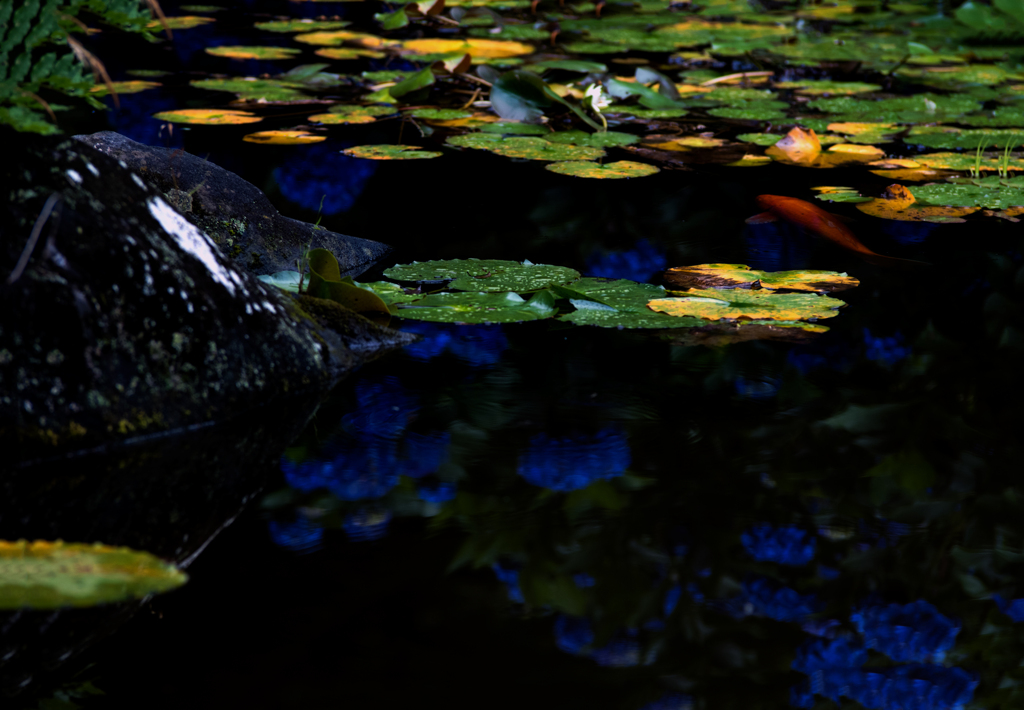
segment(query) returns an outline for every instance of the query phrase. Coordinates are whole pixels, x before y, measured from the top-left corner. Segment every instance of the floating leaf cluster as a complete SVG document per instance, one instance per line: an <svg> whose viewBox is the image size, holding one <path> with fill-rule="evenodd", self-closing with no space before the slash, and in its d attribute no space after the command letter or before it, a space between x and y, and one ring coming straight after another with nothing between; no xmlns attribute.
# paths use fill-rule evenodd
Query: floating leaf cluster
<svg viewBox="0 0 1024 710"><path fill-rule="evenodd" d="M665 279L673 289L622 279L582 277L579 272L566 267L501 260L441 260L398 265L385 270L384 275L395 282L359 283L339 277L337 263L329 252L314 249L309 255L310 274L306 294L335 301L357 312L395 315L403 319L465 324L508 323L554 318L567 323L613 328L648 329L719 329L748 340L749 333L738 334L752 324L766 337L777 337L787 329L819 333L828 329L815 323L819 320L834 317L845 303L822 293L853 288L860 283L848 275L825 271L762 272L737 264L710 264L670 269ZM304 277L297 272L281 272L261 279L281 288L298 293Z"/></svg>

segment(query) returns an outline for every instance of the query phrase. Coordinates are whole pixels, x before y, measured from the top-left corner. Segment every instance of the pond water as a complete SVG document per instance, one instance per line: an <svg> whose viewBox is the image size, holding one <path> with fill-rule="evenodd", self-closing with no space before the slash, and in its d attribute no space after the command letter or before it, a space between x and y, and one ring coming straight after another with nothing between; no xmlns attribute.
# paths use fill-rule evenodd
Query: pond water
<svg viewBox="0 0 1024 710"><path fill-rule="evenodd" d="M174 45L102 52L115 79L138 65L175 71L162 89L121 96L122 109L84 121L83 130L111 128L143 142L181 147L234 171L265 191L283 213L338 231L391 244L395 254L359 280L373 281L391 264L447 258L502 258L568 266L588 275L655 283L666 266L720 262L771 270L807 268L845 271L861 280L828 332L810 340L723 343L666 332L573 327L556 321L476 326L393 320L392 326L422 334L422 341L365 366L338 386L286 452L259 499L192 564L188 586L152 601L150 610L92 652L81 675L107 694L78 700L85 707L389 708L436 702L450 708L538 707L639 709L835 707L900 708L1020 707L1024 593L1024 518L1018 397L1024 351L1022 235L1019 225L1001 220L946 224L889 222L861 215L851 226L877 252L934 264L915 273L879 268L791 226L744 225L760 193L805 196L821 175L779 164L749 169L710 165L628 181L587 181L473 150L424 161L366 161L339 154L349 144L397 142L398 121L335 127L323 144L276 147L241 142L248 126L167 126L148 115L204 101L186 82L198 71L257 74L268 69L203 55L205 45L243 44L253 20L279 14L359 16L348 5L235 6L214 25L180 32ZM863 173L827 170L830 185L859 185Z"/></svg>

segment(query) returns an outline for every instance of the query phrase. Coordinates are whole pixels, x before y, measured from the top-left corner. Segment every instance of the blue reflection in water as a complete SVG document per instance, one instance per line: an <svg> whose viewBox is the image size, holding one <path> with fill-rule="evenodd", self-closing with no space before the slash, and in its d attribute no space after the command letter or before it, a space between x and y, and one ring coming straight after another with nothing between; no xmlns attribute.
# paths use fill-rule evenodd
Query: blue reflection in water
<svg viewBox="0 0 1024 710"><path fill-rule="evenodd" d="M828 369L842 371L847 370L855 361L851 353L855 349L844 343L829 342L824 345L813 344L805 347L791 349L787 354L786 362L803 374L807 374L814 370L821 369Z"/></svg>
<svg viewBox="0 0 1024 710"><path fill-rule="evenodd" d="M509 600L518 603L526 603L519 584L519 570L514 568L504 566L500 563L495 563L492 568L497 578L506 586Z"/></svg>
<svg viewBox="0 0 1024 710"><path fill-rule="evenodd" d="M404 348L405 353L418 360L426 361L438 356L447 351L474 366L489 366L497 363L508 346L508 342L501 325L458 325L426 322L422 321L410 321L402 325L402 331L422 335L423 339Z"/></svg>
<svg viewBox="0 0 1024 710"><path fill-rule="evenodd" d="M747 378L741 375L737 375L734 381L735 392L741 397L749 399L769 399L773 397L777 394L779 386L778 381L774 378L759 379Z"/></svg>
<svg viewBox="0 0 1024 710"><path fill-rule="evenodd" d="M748 616L762 616L779 621L792 622L800 621L818 610L820 605L815 595L801 595L790 588L777 586L765 578L756 578L743 583L741 594L718 604L722 610L735 618L742 618Z"/></svg>
<svg viewBox="0 0 1024 710"><path fill-rule="evenodd" d="M603 253L595 252L587 262L586 275L597 277L617 279L627 279L643 283L649 280L651 276L666 269L667 261L665 253L645 239L638 240L632 250Z"/></svg>
<svg viewBox="0 0 1024 710"><path fill-rule="evenodd" d="M930 602L919 600L906 605L893 604L865 606L851 614L851 620L863 636L867 647L878 650L896 661L932 662L937 663L942 662L947 651L952 648L960 628L959 622L944 616Z"/></svg>
<svg viewBox="0 0 1024 710"><path fill-rule="evenodd" d="M612 428L607 428L595 435L560 438L555 438L542 434L532 437L529 448L519 458L518 473L531 484L563 492L582 489L598 480L605 480L622 475L631 463L631 454L625 434Z"/></svg>
<svg viewBox="0 0 1024 710"><path fill-rule="evenodd" d="M890 337L874 337L868 329L864 328L863 333L866 350L866 358L886 367L890 367L909 356L913 349L905 345L902 334L898 332Z"/></svg>
<svg viewBox="0 0 1024 710"><path fill-rule="evenodd" d="M808 564L814 558L816 547L816 538L810 533L794 525L774 526L767 524L758 524L744 532L741 537L742 544L749 554L759 561L776 562L781 564L797 566Z"/></svg>
<svg viewBox="0 0 1024 710"><path fill-rule="evenodd" d="M937 226L933 223L890 220L882 220L881 231L886 234L902 245L910 245L922 243Z"/></svg>
<svg viewBox="0 0 1024 710"><path fill-rule="evenodd" d="M435 472L446 458L450 436L447 432L424 434L405 431L419 408L417 398L407 392L397 380L389 377L379 381L364 380L355 387L357 406L355 411L342 418L348 434L326 446L318 459L296 462L283 457L281 465L287 483L299 491L311 491L325 488L342 500L353 501L381 498L397 485L400 476L418 478Z"/></svg>
<svg viewBox="0 0 1024 710"><path fill-rule="evenodd" d="M271 519L268 523L268 528L272 541L277 545L296 552L305 553L314 551L322 546L324 533L323 528L304 516L300 515L294 521L286 522Z"/></svg>
<svg viewBox="0 0 1024 710"><path fill-rule="evenodd" d="M595 636L589 620L583 618L560 615L555 622L555 637L556 645L560 650L573 655L590 657L598 664L605 667L628 667L638 665L640 660L640 644L635 638L636 631L629 631L619 634L606 645L596 649L592 648Z"/></svg>
<svg viewBox="0 0 1024 710"><path fill-rule="evenodd" d="M1015 622L1019 622L1024 621L1024 599L1017 599L1007 600L999 594L994 594L993 598L1000 610Z"/></svg>
<svg viewBox="0 0 1024 710"><path fill-rule="evenodd" d="M978 681L962 668L912 664L886 668L876 668L869 670L858 668L837 668L815 671L809 680L795 687L791 694L791 704L802 709L815 707L814 695L820 695L839 703L842 696L854 700L870 710L961 710L971 701Z"/></svg>
<svg viewBox="0 0 1024 710"><path fill-rule="evenodd" d="M380 539L385 535L392 516L391 512L385 509L361 509L345 518L342 525L343 529L352 541L370 541Z"/></svg>
<svg viewBox="0 0 1024 710"><path fill-rule="evenodd" d="M426 502L437 503L441 503L446 502L455 498L457 493L457 488L454 483L446 482L439 482L433 485L422 484L418 487L417 492L420 498Z"/></svg>
<svg viewBox="0 0 1024 710"><path fill-rule="evenodd" d="M692 697L690 696L678 693L668 693L657 700L646 704L639 710L691 710L694 706Z"/></svg>
<svg viewBox="0 0 1024 710"><path fill-rule="evenodd" d="M350 209L361 194L377 166L375 161L356 159L339 152L352 144L325 141L321 143L295 147L289 158L273 171L273 177L284 197L310 211L320 210L324 215L334 215Z"/></svg>
<svg viewBox="0 0 1024 710"><path fill-rule="evenodd" d="M774 271L799 268L809 261L810 251L807 245L810 241L801 234L799 229L783 222L761 224L748 224L744 230L743 236L747 246L747 264L756 269Z"/></svg>

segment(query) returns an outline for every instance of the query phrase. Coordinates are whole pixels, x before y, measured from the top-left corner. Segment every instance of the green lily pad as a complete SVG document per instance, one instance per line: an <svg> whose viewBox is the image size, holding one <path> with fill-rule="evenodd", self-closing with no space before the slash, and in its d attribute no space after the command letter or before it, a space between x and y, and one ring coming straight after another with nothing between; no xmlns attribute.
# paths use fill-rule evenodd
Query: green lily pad
<svg viewBox="0 0 1024 710"><path fill-rule="evenodd" d="M979 145L984 149L992 147L1003 148L1009 143L1013 147L1024 143L1024 129L1004 129L1000 130L986 129L962 129L939 127L914 127L904 139L905 143L922 145L932 148L961 149L977 149Z"/></svg>
<svg viewBox="0 0 1024 710"><path fill-rule="evenodd" d="M302 275L297 271L283 271L270 275L262 275L258 277L261 281L285 290L296 293L299 293L299 286Z"/></svg>
<svg viewBox="0 0 1024 710"><path fill-rule="evenodd" d="M91 544L20 540L16 542L0 541L0 610L35 609L56 609L64 607L83 607L140 598L174 589L184 584L188 578L184 572L146 552L135 551L128 548Z"/></svg>
<svg viewBox="0 0 1024 710"><path fill-rule="evenodd" d="M581 276L576 270L565 267L500 260L485 260L467 259L463 260L443 260L420 262L392 267L384 272L385 277L403 281L437 282L452 279L449 288L462 291L493 292L515 291L520 292L534 291L572 282Z"/></svg>
<svg viewBox="0 0 1024 710"><path fill-rule="evenodd" d="M412 117L427 120L454 120L471 117L473 112L458 109L421 108L408 112Z"/></svg>
<svg viewBox="0 0 1024 710"><path fill-rule="evenodd" d="M992 176L972 181L960 180L954 183L936 184L910 187L910 191L919 202L933 205L950 206L979 206L1000 211L1009 207L1024 206L1024 177L1019 177L1007 179L996 176Z"/></svg>
<svg viewBox="0 0 1024 710"><path fill-rule="evenodd" d="M1011 157L1007 162L1000 153L987 153L982 155L979 163L974 152L965 152L960 153L946 152L922 154L913 157L916 162L929 168L962 171L974 170L975 165L983 171L997 171L1003 167L1007 168L1012 171L1024 170L1024 158Z"/></svg>
<svg viewBox="0 0 1024 710"><path fill-rule="evenodd" d="M744 133L736 136L737 140L763 146L773 146L784 137L783 135L762 133Z"/></svg>
<svg viewBox="0 0 1024 710"><path fill-rule="evenodd" d="M353 157L375 160L394 160L429 159L442 156L442 152L419 150L417 146L389 144L371 145L356 146L346 149L340 152Z"/></svg>
<svg viewBox="0 0 1024 710"><path fill-rule="evenodd" d="M307 258L310 272L307 286L305 292L310 296L334 301L351 310L360 313L377 313L390 314L387 305L373 290L356 286L350 277L341 278L339 264L333 254L325 249L314 249L308 253Z"/></svg>
<svg viewBox="0 0 1024 710"><path fill-rule="evenodd" d="M390 306L396 304L412 302L417 301L424 298L425 294L414 290L410 291L403 288L399 285L391 282L381 281L375 282L352 282L358 287L371 290L386 304Z"/></svg>
<svg viewBox="0 0 1024 710"><path fill-rule="evenodd" d="M707 322L696 318L690 319L677 318L652 311L646 305L649 301L666 295L665 289L659 286L638 283L627 280L609 280L594 278L584 278L568 286L553 287L552 291L561 298L568 299L576 310L559 317L560 320L580 325L591 325L600 327L650 329L693 327L702 325Z"/></svg>
<svg viewBox="0 0 1024 710"><path fill-rule="evenodd" d="M630 115L642 119L666 119L685 117L689 111L685 108L671 109L649 109L633 106L626 106L615 104L604 112L609 113L621 113Z"/></svg>
<svg viewBox="0 0 1024 710"><path fill-rule="evenodd" d="M292 19L294 20L258 22L253 25L258 29L278 33L291 33L340 30L352 23L346 21L302 19Z"/></svg>
<svg viewBox="0 0 1024 710"><path fill-rule="evenodd" d="M493 133L505 135L522 135L545 136L551 133L550 129L542 125L523 123L515 123L501 121L493 123L487 124L480 126L478 130L485 133Z"/></svg>
<svg viewBox="0 0 1024 710"><path fill-rule="evenodd" d="M655 311L677 316L702 318L707 320L738 319L791 321L829 318L838 315L837 309L846 305L843 301L825 296L799 293L781 294L766 290L753 290L735 289L727 291L692 289L677 297L656 299L648 302L648 307Z"/></svg>
<svg viewBox="0 0 1024 710"><path fill-rule="evenodd" d="M1005 106L979 114L968 115L958 119L958 123L965 125L976 126L990 126L992 127L1003 126L1011 127L1024 125L1024 109L1016 107L1006 107Z"/></svg>
<svg viewBox="0 0 1024 710"><path fill-rule="evenodd" d="M708 109L708 113L714 116L733 119L767 121L784 120L786 116L782 109L789 107L787 103L775 100L741 102L738 106Z"/></svg>
<svg viewBox="0 0 1024 710"><path fill-rule="evenodd" d="M505 137L495 134L473 133L449 137L446 142L454 146L486 150L505 157L552 161L581 160L594 160L604 157L604 151L599 148L569 145L559 145L538 137Z"/></svg>
<svg viewBox="0 0 1024 710"><path fill-rule="evenodd" d="M536 320L552 317L557 311L545 291L528 300L513 292L494 293L472 292L446 292L429 295L411 304L399 305L396 315L403 318L435 322L478 324L489 323L506 323Z"/></svg>
<svg viewBox="0 0 1024 710"><path fill-rule="evenodd" d="M308 95L294 86L284 82L265 79L229 78L225 79L214 79L198 80L190 82L192 86L201 89L230 92L247 101L264 101L269 102L298 100L308 98Z"/></svg>
<svg viewBox="0 0 1024 710"><path fill-rule="evenodd" d="M621 161L605 164L600 164L590 161L567 161L553 163L545 166L547 170L560 174L577 177L597 179L624 179L648 176L659 172L659 168L648 164L631 161Z"/></svg>
<svg viewBox="0 0 1024 710"><path fill-rule="evenodd" d="M578 130L568 130L570 131L547 132L546 139L551 142L561 144L567 144L600 148L620 146L633 144L639 141L641 137L631 134L612 131L607 131L595 133L588 133Z"/></svg>
<svg viewBox="0 0 1024 710"><path fill-rule="evenodd" d="M857 287L860 283L857 279L840 272L813 270L770 272L755 270L740 264L705 264L694 266L675 267L665 272L664 279L674 289L731 289L738 288L749 289L758 285L762 289L816 292L833 292Z"/></svg>
<svg viewBox="0 0 1024 710"><path fill-rule="evenodd" d="M928 93L880 100L861 99L846 97L820 99L809 102L807 106L829 113L841 115L835 120L850 121L867 121L897 123L907 123L949 121L965 114L978 111L981 107L978 101L972 97L955 95L949 96Z"/></svg>
<svg viewBox="0 0 1024 710"><path fill-rule="evenodd" d="M608 71L607 65L597 62L582 60L577 60L568 59L564 60L547 60L530 64L522 68L529 71L544 70L560 70L584 73L603 73ZM545 37L550 33L545 33Z"/></svg>
<svg viewBox="0 0 1024 710"><path fill-rule="evenodd" d="M880 85L861 82L840 82L828 80L801 80L797 81L779 82L774 86L778 89L796 89L798 94L824 96L831 95L840 96L874 92L883 89Z"/></svg>
<svg viewBox="0 0 1024 710"><path fill-rule="evenodd" d="M205 52L214 56L236 59L283 60L291 58L301 53L301 49L270 46L220 46L216 47L206 47Z"/></svg>

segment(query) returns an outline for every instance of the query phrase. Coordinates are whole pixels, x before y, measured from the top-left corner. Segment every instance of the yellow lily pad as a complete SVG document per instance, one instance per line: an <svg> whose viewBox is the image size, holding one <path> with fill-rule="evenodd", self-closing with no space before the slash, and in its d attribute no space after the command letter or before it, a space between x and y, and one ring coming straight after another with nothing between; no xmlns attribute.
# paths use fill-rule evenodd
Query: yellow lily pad
<svg viewBox="0 0 1024 710"><path fill-rule="evenodd" d="M664 280L672 289L758 289L815 292L833 292L857 287L860 282L855 278L839 272L814 270L772 272L753 270L748 266L740 264L714 264L673 267L664 273Z"/></svg>
<svg viewBox="0 0 1024 710"><path fill-rule="evenodd" d="M99 96L103 96L110 93L111 86L116 94L132 94L161 86L158 82L139 80L126 81L112 82L109 87L104 84L98 84L90 88L90 93Z"/></svg>
<svg viewBox="0 0 1024 710"><path fill-rule="evenodd" d="M546 166L547 170L560 174L586 178L601 179L621 179L648 176L660 172L657 167L643 163L631 161L620 161L603 165L589 161L565 161L552 163Z"/></svg>
<svg viewBox="0 0 1024 710"><path fill-rule="evenodd" d="M486 150L505 157L553 161L594 160L604 157L604 150L596 147L570 145L554 143L541 138L529 136L513 136L507 137L493 133L475 133L450 137L446 142L451 145Z"/></svg>
<svg viewBox="0 0 1024 710"><path fill-rule="evenodd" d="M206 48L205 52L214 56L238 59L281 60L291 58L300 53L300 49L271 46L220 46Z"/></svg>
<svg viewBox="0 0 1024 710"><path fill-rule="evenodd" d="M153 118L174 123L182 123L202 125L235 125L261 122L263 118L246 111L218 109L181 109L181 110L162 112L153 115Z"/></svg>
<svg viewBox="0 0 1024 710"><path fill-rule="evenodd" d="M963 222L962 216L979 211L981 207L962 207L926 206L918 205L915 197L904 185L894 184L889 186L881 196L868 202L856 204L857 209L872 216L899 221L922 221L943 223L952 222Z"/></svg>
<svg viewBox="0 0 1024 710"><path fill-rule="evenodd" d="M375 160L393 160L426 159L435 158L441 156L441 152L420 150L418 146L389 144L382 145L369 145L357 146L346 149L340 152L353 157Z"/></svg>
<svg viewBox="0 0 1024 710"><path fill-rule="evenodd" d="M326 140L325 136L312 134L305 131L295 130L274 130L272 131L263 131L245 135L242 141L253 143L268 145L296 145L316 143Z"/></svg>
<svg viewBox="0 0 1024 710"><path fill-rule="evenodd" d="M837 122L828 124L827 130L849 136L851 141L857 143L866 143L870 144L891 142L895 138L891 135L902 129L894 123L874 122Z"/></svg>
<svg viewBox="0 0 1024 710"><path fill-rule="evenodd" d="M0 540L0 610L35 609L56 609L64 607L84 607L138 598L171 590L184 584L188 578L184 572L148 553L107 545L21 540L14 542Z"/></svg>
<svg viewBox="0 0 1024 710"><path fill-rule="evenodd" d="M387 55L383 52L378 50L342 47L336 48L325 48L316 50L314 54L321 57L336 60L346 60L362 58L382 58Z"/></svg>
<svg viewBox="0 0 1024 710"><path fill-rule="evenodd" d="M215 22L214 18L198 16L181 16L177 17L169 17L165 18L166 28L172 30L179 30L188 29ZM146 28L159 31L165 28L164 23L159 20L153 20L148 23Z"/></svg>
<svg viewBox="0 0 1024 710"><path fill-rule="evenodd" d="M730 291L690 289L678 297L657 299L648 302L648 307L655 311L678 317L694 317L713 321L742 319L753 320L793 321L830 318L838 315L837 309L846 305L843 301L825 296L802 293L779 294L768 290L754 290L734 289Z"/></svg>
<svg viewBox="0 0 1024 710"><path fill-rule="evenodd" d="M525 43L514 41L469 38L465 39L414 39L403 41L401 45L404 50L417 54L436 54L459 53L468 54L474 58L503 58L514 57L531 54L536 50L533 46Z"/></svg>
<svg viewBox="0 0 1024 710"><path fill-rule="evenodd" d="M375 49L400 45L400 42L384 39L373 34L344 30L313 32L297 35L292 38L297 42L316 45L337 47L347 43L357 45L364 48Z"/></svg>

